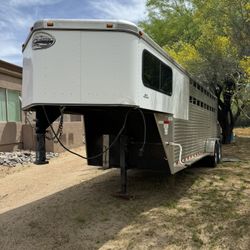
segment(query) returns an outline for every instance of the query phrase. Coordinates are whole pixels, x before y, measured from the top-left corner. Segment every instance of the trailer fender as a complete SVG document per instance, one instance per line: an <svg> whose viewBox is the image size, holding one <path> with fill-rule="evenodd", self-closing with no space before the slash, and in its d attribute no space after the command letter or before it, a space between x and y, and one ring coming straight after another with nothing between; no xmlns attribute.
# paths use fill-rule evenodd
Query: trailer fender
<svg viewBox="0 0 250 250"><path fill-rule="evenodd" d="M221 150L221 142L219 138L211 138L206 141L206 147L205 150L207 151L205 152L210 154L210 159L211 163L210 165L214 167L220 162L222 157Z"/></svg>
<svg viewBox="0 0 250 250"><path fill-rule="evenodd" d="M220 139L218 138L210 138L206 140L205 147L205 152L208 153L213 154L214 152L216 143L218 143L220 146L221 142L220 144Z"/></svg>

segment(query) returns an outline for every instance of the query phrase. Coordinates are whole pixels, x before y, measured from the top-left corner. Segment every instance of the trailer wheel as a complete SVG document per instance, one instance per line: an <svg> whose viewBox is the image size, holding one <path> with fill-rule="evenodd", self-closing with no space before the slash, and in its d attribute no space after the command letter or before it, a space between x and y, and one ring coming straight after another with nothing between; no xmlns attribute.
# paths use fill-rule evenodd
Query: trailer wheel
<svg viewBox="0 0 250 250"><path fill-rule="evenodd" d="M216 142L214 147L214 151L213 155L209 156L208 159L208 164L209 166L214 168L215 167L216 167L218 163L220 163L222 155L221 152L221 144L220 142Z"/></svg>

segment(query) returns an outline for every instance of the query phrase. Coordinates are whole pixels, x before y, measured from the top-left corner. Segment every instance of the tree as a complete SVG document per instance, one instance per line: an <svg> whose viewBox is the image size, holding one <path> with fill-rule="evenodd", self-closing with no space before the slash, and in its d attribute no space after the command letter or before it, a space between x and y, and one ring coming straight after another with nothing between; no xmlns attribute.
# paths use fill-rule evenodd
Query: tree
<svg viewBox="0 0 250 250"><path fill-rule="evenodd" d="M148 33L177 61L192 74L212 90L216 95L218 99L218 119L222 128L223 136L223 143L230 143L235 122L249 102L249 96L245 93L249 90L250 78L250 50L250 17L249 15L250 5L247 0L223 0L219 1L215 0L147 0L147 6L149 14L147 20L140 23L144 30ZM232 106L236 107L233 114Z"/></svg>

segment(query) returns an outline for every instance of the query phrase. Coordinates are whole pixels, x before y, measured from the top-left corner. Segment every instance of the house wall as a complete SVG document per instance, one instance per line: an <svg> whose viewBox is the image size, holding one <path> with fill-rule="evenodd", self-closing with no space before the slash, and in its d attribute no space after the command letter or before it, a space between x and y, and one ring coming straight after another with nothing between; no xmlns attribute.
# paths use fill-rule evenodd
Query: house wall
<svg viewBox="0 0 250 250"><path fill-rule="evenodd" d="M73 121L75 122L68 121L64 122L63 127L63 133L61 137L60 138L61 142L68 148L75 148L83 145L83 139L84 129L83 120L81 117L81 121ZM36 138L34 128L34 124L30 125L31 124L24 124L22 128L22 133L23 149L28 150L35 150L36 146ZM61 152L65 151L59 143L56 143L52 140L50 140L46 139L46 151L49 152ZM56 131L58 127L58 122L54 122L53 125L54 130ZM67 114L68 118L72 118L68 115ZM50 129L47 130L51 131Z"/></svg>
<svg viewBox="0 0 250 250"><path fill-rule="evenodd" d="M18 122L0 121L0 151L12 151L19 148L22 148L22 122L23 121ZM20 91L21 93L22 75L22 68L15 65L10 64L0 60L0 88L4 89ZM23 120L24 116L22 119Z"/></svg>

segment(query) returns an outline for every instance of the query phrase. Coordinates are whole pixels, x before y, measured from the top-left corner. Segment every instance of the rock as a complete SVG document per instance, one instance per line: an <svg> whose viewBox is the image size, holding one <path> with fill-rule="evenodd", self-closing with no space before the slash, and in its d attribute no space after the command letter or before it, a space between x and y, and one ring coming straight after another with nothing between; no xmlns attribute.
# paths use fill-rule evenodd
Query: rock
<svg viewBox="0 0 250 250"><path fill-rule="evenodd" d="M3 166L15 167L17 164L26 165L29 163L33 163L35 160L35 152L33 151L27 151L17 150L19 151L11 152L0 152L0 167ZM58 153L48 152L46 154L46 158L49 159L56 157L58 157L59 154Z"/></svg>

